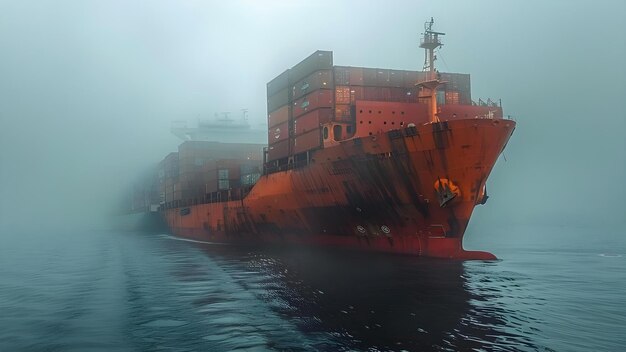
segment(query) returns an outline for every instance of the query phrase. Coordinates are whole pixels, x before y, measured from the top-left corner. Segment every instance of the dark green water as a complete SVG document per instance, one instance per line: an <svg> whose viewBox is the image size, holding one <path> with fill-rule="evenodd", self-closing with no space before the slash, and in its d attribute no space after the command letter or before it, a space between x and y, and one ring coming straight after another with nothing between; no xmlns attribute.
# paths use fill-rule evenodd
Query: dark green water
<svg viewBox="0 0 626 352"><path fill-rule="evenodd" d="M467 243L483 249L491 249L503 259L496 262L455 262L383 255L365 255L342 252L264 249L204 244L179 240L166 235L106 232L11 233L0 247L0 351L259 351L274 350L297 351L475 350L498 351L621 351L626 343L626 251L621 236L609 236L610 241L593 240L606 235L578 229L574 241L562 241L570 236L570 230L546 228L509 231L506 237L495 233L487 243Z"/></svg>

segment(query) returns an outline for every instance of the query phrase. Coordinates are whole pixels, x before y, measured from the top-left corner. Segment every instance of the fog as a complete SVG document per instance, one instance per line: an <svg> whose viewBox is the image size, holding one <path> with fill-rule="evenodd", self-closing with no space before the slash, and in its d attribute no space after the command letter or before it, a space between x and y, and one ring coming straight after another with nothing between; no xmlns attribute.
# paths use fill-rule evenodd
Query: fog
<svg viewBox="0 0 626 352"><path fill-rule="evenodd" d="M473 98L501 99L505 113L518 121L518 127L488 182L489 203L477 209L472 222L478 227L520 225L580 226L613 229L626 225L626 112L622 106L626 97L626 21L626 1L436 1L222 1L53 1L3 0L0 4L0 234L6 235L18 228L100 226L138 174L176 148L178 140L168 132L171 121L248 108L252 123L264 123L266 118L265 83L318 49L334 51L335 65L360 66L421 70L424 55L418 44L424 21L433 16L436 30L447 32L437 63L440 71L471 73Z"/></svg>

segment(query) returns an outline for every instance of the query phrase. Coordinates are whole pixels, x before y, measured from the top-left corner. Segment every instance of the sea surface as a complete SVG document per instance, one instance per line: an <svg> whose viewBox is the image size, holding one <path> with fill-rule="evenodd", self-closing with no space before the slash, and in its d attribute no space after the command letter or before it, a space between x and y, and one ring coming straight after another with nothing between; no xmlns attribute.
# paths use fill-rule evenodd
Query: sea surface
<svg viewBox="0 0 626 352"><path fill-rule="evenodd" d="M472 351L624 351L626 347L626 245L622 234L596 230L547 228L501 229L466 242L468 247L491 250L502 259L494 262L464 262L346 252L280 248L269 249L191 242L160 233L131 233L104 231L47 231L4 233L0 249L0 351Z"/></svg>

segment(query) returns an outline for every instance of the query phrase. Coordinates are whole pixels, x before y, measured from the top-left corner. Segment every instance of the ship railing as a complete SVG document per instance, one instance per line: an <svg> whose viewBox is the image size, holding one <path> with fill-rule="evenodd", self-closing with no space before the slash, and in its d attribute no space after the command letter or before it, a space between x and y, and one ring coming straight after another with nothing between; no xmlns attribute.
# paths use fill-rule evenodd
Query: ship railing
<svg viewBox="0 0 626 352"><path fill-rule="evenodd" d="M226 201L235 201L244 199L250 192L255 185L249 185L244 187L233 189L223 190L207 193L202 196L186 199L176 200L164 203L159 206L159 210L163 210L188 206L203 204L218 203Z"/></svg>
<svg viewBox="0 0 626 352"><path fill-rule="evenodd" d="M476 106L493 107L497 107L501 108L502 106L501 99L498 99L498 101L493 100L489 98L486 99L488 100L482 100L483 99L479 98L478 101L471 100L471 105Z"/></svg>
<svg viewBox="0 0 626 352"><path fill-rule="evenodd" d="M437 44L441 44L442 42L438 35L431 34L428 34L424 35L420 40L420 45Z"/></svg>
<svg viewBox="0 0 626 352"><path fill-rule="evenodd" d="M297 155L292 158L286 158L269 162L264 165L264 175L271 174L277 172L290 170L302 168L308 166L310 162L309 154L305 152L300 155Z"/></svg>

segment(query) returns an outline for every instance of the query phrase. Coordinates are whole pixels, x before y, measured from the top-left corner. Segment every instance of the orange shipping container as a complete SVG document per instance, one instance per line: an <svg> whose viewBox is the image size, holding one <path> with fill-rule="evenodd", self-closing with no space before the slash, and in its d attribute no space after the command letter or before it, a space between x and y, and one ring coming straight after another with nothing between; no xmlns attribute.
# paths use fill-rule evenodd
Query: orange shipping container
<svg viewBox="0 0 626 352"><path fill-rule="evenodd" d="M273 127L277 125L288 121L289 115L289 107L290 106L286 105L272 112L268 115L268 125L269 127Z"/></svg>
<svg viewBox="0 0 626 352"><path fill-rule="evenodd" d="M327 69L331 69L333 66L333 56L331 51L322 51L318 50L302 61L293 67L288 73L289 81L293 84L303 79L316 71Z"/></svg>
<svg viewBox="0 0 626 352"><path fill-rule="evenodd" d="M335 121L348 122L352 121L351 105L347 104L343 104L341 105L337 104L336 106L335 104Z"/></svg>
<svg viewBox="0 0 626 352"><path fill-rule="evenodd" d="M335 103L338 104L349 104L350 102L350 87L348 86L337 86L335 89Z"/></svg>
<svg viewBox="0 0 626 352"><path fill-rule="evenodd" d="M295 118L315 109L320 108L332 108L334 104L334 90L320 89L305 96L293 102L293 106L292 115Z"/></svg>
<svg viewBox="0 0 626 352"><path fill-rule="evenodd" d="M451 105L458 105L459 103L459 92L451 91L447 91L445 94L445 100L446 104Z"/></svg>
<svg viewBox="0 0 626 352"><path fill-rule="evenodd" d="M350 68L348 67L335 66L333 71L335 83L335 85L350 85Z"/></svg>
<svg viewBox="0 0 626 352"><path fill-rule="evenodd" d="M357 67L351 67L349 73L350 80L349 83L351 85L355 85L359 86L360 85L364 85L364 81L363 76L364 78L363 68Z"/></svg>
<svg viewBox="0 0 626 352"><path fill-rule="evenodd" d="M267 161L271 161L287 157L289 154L289 146L290 140L284 140L282 141L269 146L268 149L268 154Z"/></svg>
<svg viewBox="0 0 626 352"><path fill-rule="evenodd" d="M316 72L315 72L292 86L292 100L299 98L309 93L319 89L332 89L333 85L332 76L332 70L321 70Z"/></svg>
<svg viewBox="0 0 626 352"><path fill-rule="evenodd" d="M286 70L271 81L267 84L267 95L268 97L273 95L284 89L288 88L289 84L289 70Z"/></svg>
<svg viewBox="0 0 626 352"><path fill-rule="evenodd" d="M321 129L316 129L302 135L295 137L294 144L294 154L300 153L308 150L315 149L321 146Z"/></svg>
<svg viewBox="0 0 626 352"><path fill-rule="evenodd" d="M285 105L288 105L291 100L290 93L290 89L286 88L271 96L268 96L267 100L267 104L268 112L274 111Z"/></svg>
<svg viewBox="0 0 626 352"><path fill-rule="evenodd" d="M322 108L310 112L301 116L294 121L294 135L298 136L299 135L306 133L315 129L319 129L320 124L326 123L331 121L333 113L333 110L330 108Z"/></svg>
<svg viewBox="0 0 626 352"><path fill-rule="evenodd" d="M270 128L269 127L268 134L268 144L270 144L271 145L284 140L288 138L289 134L288 127L288 122L285 122L281 124Z"/></svg>

